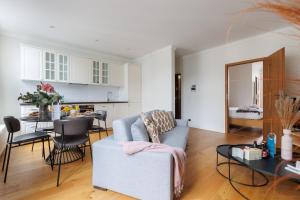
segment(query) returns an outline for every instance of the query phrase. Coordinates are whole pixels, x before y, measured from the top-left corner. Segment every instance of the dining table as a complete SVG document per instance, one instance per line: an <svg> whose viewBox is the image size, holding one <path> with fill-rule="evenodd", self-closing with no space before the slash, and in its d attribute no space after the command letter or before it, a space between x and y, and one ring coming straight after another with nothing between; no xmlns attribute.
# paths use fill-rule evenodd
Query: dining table
<svg viewBox="0 0 300 200"><path fill-rule="evenodd" d="M61 164L65 164L73 162L83 158L85 156L85 152L82 147L75 145L77 146L72 146L64 149L62 153L62 157ZM50 118L41 120L38 116L24 116L26 117L21 117L20 120L26 122L31 123L35 123L35 128L34 133L41 132L45 132L51 135L51 137L59 137L59 134L58 134L54 132L54 128L53 126L38 128L38 124L40 123L47 122L51 122L55 121ZM45 160L47 164L51 165L51 157L52 155L52 160L54 165L58 165L58 161L59 159L58 157L59 153L57 149L58 148L52 148L51 152L49 152L49 154L46 158ZM88 113L86 114L80 114L69 116L62 116L61 119L64 120L70 120L75 119L81 117L95 117L95 113ZM34 141L32 144L32 151L34 146L34 145ZM45 153L43 150L43 155L45 155Z"/></svg>

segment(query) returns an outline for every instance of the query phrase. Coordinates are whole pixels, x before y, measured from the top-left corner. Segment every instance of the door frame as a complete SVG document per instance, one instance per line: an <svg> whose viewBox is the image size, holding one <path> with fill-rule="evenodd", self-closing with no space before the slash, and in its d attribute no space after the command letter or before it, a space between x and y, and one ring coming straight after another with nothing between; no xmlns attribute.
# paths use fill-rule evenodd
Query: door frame
<svg viewBox="0 0 300 200"><path fill-rule="evenodd" d="M229 111L228 100L228 72L230 67L233 67L245 64L257 62L263 61L267 58L266 57L262 57L260 58L259 58L247 60L236 62L225 64L225 132L226 134L229 133L228 115Z"/></svg>

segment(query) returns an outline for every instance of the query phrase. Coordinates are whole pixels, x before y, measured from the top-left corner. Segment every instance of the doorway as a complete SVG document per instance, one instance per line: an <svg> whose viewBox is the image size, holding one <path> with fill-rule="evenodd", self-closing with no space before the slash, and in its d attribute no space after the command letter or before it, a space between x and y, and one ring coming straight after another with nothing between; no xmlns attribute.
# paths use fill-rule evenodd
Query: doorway
<svg viewBox="0 0 300 200"><path fill-rule="evenodd" d="M227 72L227 93L228 101L227 99L228 115L228 132L237 134L253 136L254 137L259 138L262 136L263 128L263 59L254 59L256 60L251 60L240 63L236 63L228 65Z"/></svg>
<svg viewBox="0 0 300 200"><path fill-rule="evenodd" d="M181 78L182 78L181 74L175 74L175 118L177 119L181 119Z"/></svg>
<svg viewBox="0 0 300 200"><path fill-rule="evenodd" d="M234 123L238 123L245 126L259 126L263 131L263 137L265 141L267 136L268 132L272 132L277 135L278 141L277 145L280 146L280 140L281 136L282 128L275 106L275 102L278 97L278 92L284 90L285 76L285 48L283 48L266 57L250 60L227 64L225 66L225 129L226 133L229 133L230 121L232 117L230 117L229 102L229 68L245 64L253 63L258 62L263 62L263 94L260 96L264 99L254 99L254 102L259 103L259 101L262 106L263 118L262 116L261 120L243 119L234 119Z"/></svg>

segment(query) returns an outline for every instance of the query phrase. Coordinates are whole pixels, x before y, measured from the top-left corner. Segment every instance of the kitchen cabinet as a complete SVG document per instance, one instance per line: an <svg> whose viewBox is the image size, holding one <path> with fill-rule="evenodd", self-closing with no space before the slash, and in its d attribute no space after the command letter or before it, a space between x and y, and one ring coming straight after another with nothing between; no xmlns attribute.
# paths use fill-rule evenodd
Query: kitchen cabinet
<svg viewBox="0 0 300 200"><path fill-rule="evenodd" d="M110 75L109 71L110 69L110 64L108 63L103 62L102 64L101 71L101 84L105 85L109 85L109 81Z"/></svg>
<svg viewBox="0 0 300 200"><path fill-rule="evenodd" d="M75 56L72 56L71 60L70 61L71 65L70 74L70 83L87 84L91 83L90 82L90 67L92 64L92 60L87 58L83 58Z"/></svg>
<svg viewBox="0 0 300 200"><path fill-rule="evenodd" d="M100 71L101 73L100 66L100 62L98 61L92 61L92 66L91 75L92 79L91 83L96 84L100 84Z"/></svg>
<svg viewBox="0 0 300 200"><path fill-rule="evenodd" d="M120 87L124 86L125 77L123 76L125 76L125 72L124 67L123 65L114 64L110 64L110 85L118 87Z"/></svg>
<svg viewBox="0 0 300 200"><path fill-rule="evenodd" d="M56 54L54 52L48 51L44 51L43 60L43 80L50 81L55 81L56 79Z"/></svg>
<svg viewBox="0 0 300 200"><path fill-rule="evenodd" d="M131 64L127 64L127 68L128 72L127 77L128 75L128 101L131 102L141 102L142 79L141 76L141 66L137 64L133 64L129 63Z"/></svg>
<svg viewBox="0 0 300 200"><path fill-rule="evenodd" d="M128 104L128 112L127 116L131 116L138 115L140 114L142 109L141 108L141 103L137 102L131 103L130 101Z"/></svg>
<svg viewBox="0 0 300 200"><path fill-rule="evenodd" d="M41 48L36 47L27 45L21 45L20 50L21 48L21 79L24 80L31 80L40 81L42 78L42 57L43 52Z"/></svg>
<svg viewBox="0 0 300 200"><path fill-rule="evenodd" d="M126 117L128 116L128 103L116 103L115 105L114 103L113 112L113 116L114 120Z"/></svg>
<svg viewBox="0 0 300 200"><path fill-rule="evenodd" d="M57 81L62 82L68 82L69 80L70 63L69 62L70 59L69 56L62 54L57 54L58 56L58 67L57 71L58 73L57 77Z"/></svg>
<svg viewBox="0 0 300 200"><path fill-rule="evenodd" d="M124 66L116 61L105 61L77 56L67 54L61 51L53 50L22 44L20 50L21 48L21 80L28 80L39 81L41 80L53 82L62 82L80 84L89 84L104 85L118 87L124 87L125 73Z"/></svg>

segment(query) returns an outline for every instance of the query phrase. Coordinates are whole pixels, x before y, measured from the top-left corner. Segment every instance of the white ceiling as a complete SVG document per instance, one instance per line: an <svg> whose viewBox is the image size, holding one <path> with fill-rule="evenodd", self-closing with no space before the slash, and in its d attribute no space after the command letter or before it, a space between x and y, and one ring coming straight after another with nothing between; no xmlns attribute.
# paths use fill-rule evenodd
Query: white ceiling
<svg viewBox="0 0 300 200"><path fill-rule="evenodd" d="M12 32L70 44L81 47L131 58L135 58L171 44L177 48L177 54L182 55L220 45L226 43L226 33L229 27L233 24L233 29L230 35L230 42L276 29L287 26L274 15L267 13L258 12L240 16L236 14L241 10L250 7L249 0L0 0L0 30L4 32ZM52 30L49 26L55 26Z"/></svg>

